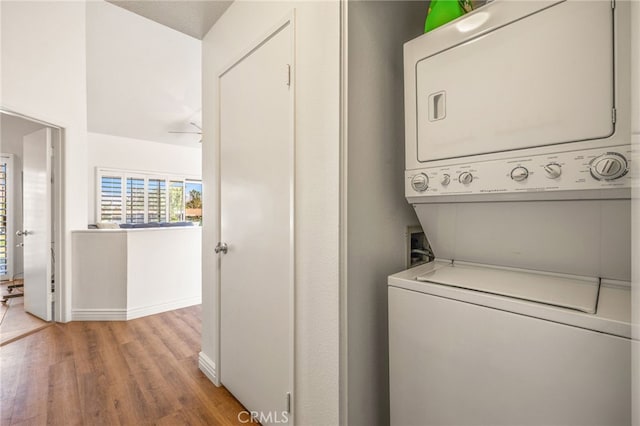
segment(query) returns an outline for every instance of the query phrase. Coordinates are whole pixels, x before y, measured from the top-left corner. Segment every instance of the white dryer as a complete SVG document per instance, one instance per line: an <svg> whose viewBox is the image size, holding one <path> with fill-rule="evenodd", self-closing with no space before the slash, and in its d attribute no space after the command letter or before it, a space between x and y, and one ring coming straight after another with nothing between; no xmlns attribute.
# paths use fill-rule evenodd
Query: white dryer
<svg viewBox="0 0 640 426"><path fill-rule="evenodd" d="M391 425L627 425L631 424L631 341L630 308L631 253L629 49L630 41L628 1L519 1L497 0L404 45L406 158L405 196L414 209L438 260L389 277L389 337Z"/></svg>

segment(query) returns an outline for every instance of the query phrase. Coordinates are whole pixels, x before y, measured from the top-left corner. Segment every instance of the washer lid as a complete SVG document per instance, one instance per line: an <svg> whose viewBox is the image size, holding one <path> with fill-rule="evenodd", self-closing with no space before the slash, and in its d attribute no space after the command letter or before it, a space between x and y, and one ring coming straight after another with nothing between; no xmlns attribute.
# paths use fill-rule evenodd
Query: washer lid
<svg viewBox="0 0 640 426"><path fill-rule="evenodd" d="M595 315L599 289L599 284L597 279L506 268L460 263L456 263L444 265L417 277L417 280L520 299L555 306L576 310Z"/></svg>

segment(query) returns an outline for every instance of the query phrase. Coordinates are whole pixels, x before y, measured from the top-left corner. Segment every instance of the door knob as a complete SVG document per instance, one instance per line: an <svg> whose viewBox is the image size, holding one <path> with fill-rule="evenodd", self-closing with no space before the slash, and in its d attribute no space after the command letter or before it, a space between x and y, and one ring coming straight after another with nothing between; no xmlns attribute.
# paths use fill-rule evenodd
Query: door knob
<svg viewBox="0 0 640 426"><path fill-rule="evenodd" d="M19 230L16 232L16 236L27 236L31 234L33 233L27 230L21 231L23 230Z"/></svg>
<svg viewBox="0 0 640 426"><path fill-rule="evenodd" d="M226 243L220 242L216 245L215 249L215 253L219 254L220 253L226 254L228 250L228 246Z"/></svg>

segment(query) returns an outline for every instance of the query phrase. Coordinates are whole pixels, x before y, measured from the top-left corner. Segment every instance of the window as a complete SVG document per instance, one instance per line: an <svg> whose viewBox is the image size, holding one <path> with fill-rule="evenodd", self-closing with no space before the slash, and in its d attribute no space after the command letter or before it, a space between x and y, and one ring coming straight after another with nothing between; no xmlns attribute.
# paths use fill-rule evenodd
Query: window
<svg viewBox="0 0 640 426"><path fill-rule="evenodd" d="M197 181L185 181L185 220L202 224L202 183Z"/></svg>
<svg viewBox="0 0 640 426"><path fill-rule="evenodd" d="M0 277L5 278L11 278L12 270L11 260L13 239L12 238L12 223L11 212L13 208L12 203L12 162L13 160L11 154L0 156Z"/></svg>
<svg viewBox="0 0 640 426"><path fill-rule="evenodd" d="M107 222L122 222L122 209L123 205L122 198L122 178L118 176L102 176L100 184L100 221Z"/></svg>
<svg viewBox="0 0 640 426"><path fill-rule="evenodd" d="M201 198L202 188L202 182L182 176L166 176L129 171L120 171L101 169L97 168L98 189L97 212L96 216L98 221L135 224L149 222L178 222L187 220L201 224L202 212Z"/></svg>

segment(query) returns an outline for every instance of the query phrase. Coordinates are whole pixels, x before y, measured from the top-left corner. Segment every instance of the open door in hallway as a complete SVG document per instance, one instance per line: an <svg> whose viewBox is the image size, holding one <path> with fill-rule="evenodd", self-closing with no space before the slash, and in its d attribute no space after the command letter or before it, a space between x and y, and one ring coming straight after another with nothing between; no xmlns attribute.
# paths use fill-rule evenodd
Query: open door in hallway
<svg viewBox="0 0 640 426"><path fill-rule="evenodd" d="M44 128L23 137L23 228L17 231L17 236L22 237L24 254L24 307L26 311L48 322L52 319L51 280L52 258L52 233L51 224L52 206L51 202L52 192L52 164L51 160L52 144L51 128Z"/></svg>

